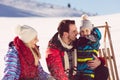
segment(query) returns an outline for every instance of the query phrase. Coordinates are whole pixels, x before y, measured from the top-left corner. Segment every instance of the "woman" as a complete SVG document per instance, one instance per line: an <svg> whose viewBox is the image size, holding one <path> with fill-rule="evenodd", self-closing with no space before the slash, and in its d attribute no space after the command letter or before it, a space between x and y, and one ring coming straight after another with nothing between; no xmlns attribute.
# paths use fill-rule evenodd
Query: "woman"
<svg viewBox="0 0 120 80"><path fill-rule="evenodd" d="M39 61L40 57L41 58L38 47L38 46L35 44L39 41L37 37L37 31L31 27L26 25L22 26L18 26L15 30L15 31L17 35L14 39L14 41L10 42L9 47L9 49L7 53L5 58L6 66L4 73L5 73L5 74L2 80L54 80L54 78L49 75L49 74L44 71Z"/></svg>

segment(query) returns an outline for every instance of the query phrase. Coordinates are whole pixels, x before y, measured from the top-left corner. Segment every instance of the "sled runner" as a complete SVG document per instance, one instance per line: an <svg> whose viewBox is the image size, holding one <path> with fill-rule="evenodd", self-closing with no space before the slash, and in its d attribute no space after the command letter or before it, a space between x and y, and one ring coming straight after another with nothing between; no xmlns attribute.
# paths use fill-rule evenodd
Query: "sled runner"
<svg viewBox="0 0 120 80"><path fill-rule="evenodd" d="M109 27L107 22L106 21L104 26L97 26L100 30L104 31L104 34L101 40L102 41L101 45L103 46L100 46L99 52L99 56L102 57L104 57L106 60L106 66L108 67L109 71L109 76L108 80L119 80L118 72L115 58L114 51L112 43L110 31L109 32L110 25ZM102 45L103 44L105 45Z"/></svg>

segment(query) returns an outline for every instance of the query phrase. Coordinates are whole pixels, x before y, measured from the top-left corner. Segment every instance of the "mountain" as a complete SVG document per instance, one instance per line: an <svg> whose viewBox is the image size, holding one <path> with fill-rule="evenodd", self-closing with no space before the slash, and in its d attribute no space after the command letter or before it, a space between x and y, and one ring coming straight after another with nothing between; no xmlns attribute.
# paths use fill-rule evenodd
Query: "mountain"
<svg viewBox="0 0 120 80"><path fill-rule="evenodd" d="M1 4L0 5L0 16L5 17L25 17L34 16L38 16L38 15L30 13L26 11L19 9L9 6Z"/></svg>
<svg viewBox="0 0 120 80"><path fill-rule="evenodd" d="M59 6L46 3L42 3L32 0L0 0L0 17L76 17L80 16L84 13L88 13L86 12L85 12L78 10L66 7L63 7Z"/></svg>

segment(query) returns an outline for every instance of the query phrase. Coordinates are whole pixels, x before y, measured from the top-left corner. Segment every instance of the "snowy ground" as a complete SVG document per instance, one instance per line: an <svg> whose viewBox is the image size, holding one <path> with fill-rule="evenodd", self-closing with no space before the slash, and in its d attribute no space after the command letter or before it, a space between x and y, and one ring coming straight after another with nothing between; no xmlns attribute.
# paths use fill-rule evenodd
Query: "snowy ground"
<svg viewBox="0 0 120 80"><path fill-rule="evenodd" d="M15 36L14 32L14 28L19 25L28 25L33 27L38 31L39 37L39 41L38 45L40 45L40 50L42 57L41 62L44 69L44 70L48 72L48 70L46 66L45 57L45 52L47 45L47 44L49 40L54 34L57 30L57 27L60 21L64 19L72 19L76 21L76 25L78 28L80 24L80 20L82 20L78 17L71 18L67 17L69 18L62 17L46 18L30 17L32 18L7 18L1 17L0 20L0 38L1 36L0 45L1 45L0 48L0 58L1 62L0 60L1 65L0 67L0 80L1 80L1 77L2 78L5 65L4 64L4 55L5 55L8 48L8 44ZM120 22L119 16L120 18L120 14L112 14L114 15L98 16L94 17L90 17L90 19L95 26L97 26L104 25L106 20L111 27L110 30L111 31L111 35L113 43L113 45L115 53L116 61L117 63L118 73L120 73L120 63L118 62L120 59L120 53L119 55L120 49L119 50L120 46L120 42L119 44L120 38L119 36L120 32L120 24L119 20Z"/></svg>

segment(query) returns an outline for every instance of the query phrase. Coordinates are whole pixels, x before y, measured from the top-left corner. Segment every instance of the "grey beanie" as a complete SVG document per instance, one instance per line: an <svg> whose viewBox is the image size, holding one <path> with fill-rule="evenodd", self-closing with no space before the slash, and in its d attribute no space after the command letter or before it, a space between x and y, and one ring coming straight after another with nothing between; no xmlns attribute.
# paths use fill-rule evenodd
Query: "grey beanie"
<svg viewBox="0 0 120 80"><path fill-rule="evenodd" d="M93 26L90 20L88 20L88 17L85 13L83 16L82 14L82 17L83 21L82 19L81 24L80 29L87 28L91 29L92 31L93 27Z"/></svg>
<svg viewBox="0 0 120 80"><path fill-rule="evenodd" d="M36 35L37 37L37 31L33 28L29 26L25 25L21 26L17 26L15 29L15 32L20 39L25 43L27 43L34 39L35 37Z"/></svg>

